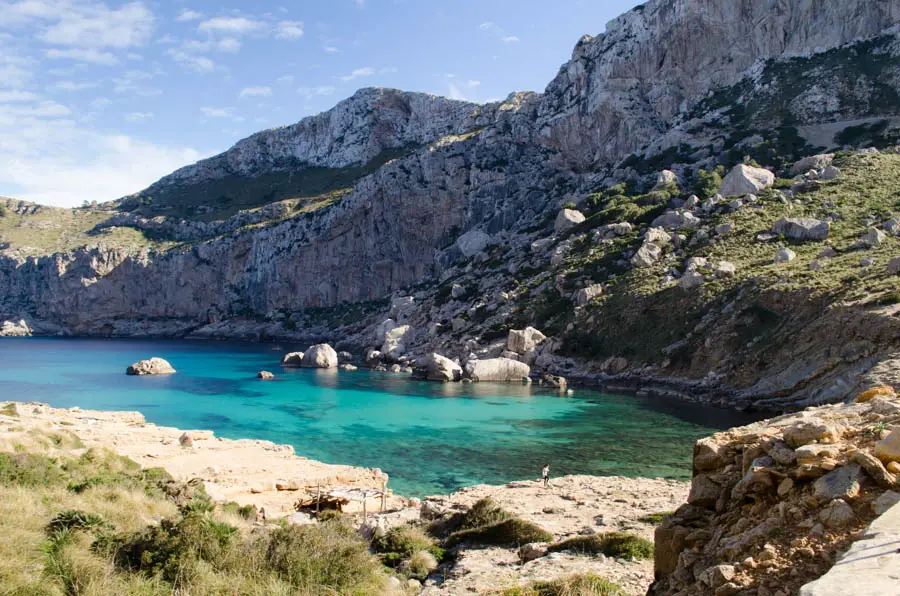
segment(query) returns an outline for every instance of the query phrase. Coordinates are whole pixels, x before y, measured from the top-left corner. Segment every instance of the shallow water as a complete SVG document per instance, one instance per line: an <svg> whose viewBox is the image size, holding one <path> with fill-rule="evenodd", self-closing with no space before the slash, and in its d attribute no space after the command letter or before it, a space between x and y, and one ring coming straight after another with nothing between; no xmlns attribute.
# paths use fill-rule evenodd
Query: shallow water
<svg viewBox="0 0 900 596"><path fill-rule="evenodd" d="M280 355L306 346L201 342L33 338L0 340L0 400L39 401L56 406L108 410L138 410L157 425L209 429L226 438L258 438L294 445L298 454L321 461L381 468L391 476L390 487L409 496L445 493L466 485L536 478L543 464L550 462L553 475L574 474L617 475L689 479L692 441L711 432L751 421L743 414L669 401L614 395L576 389L573 397L564 397L536 386L488 384L441 384L410 380L409 376L364 371L352 372L280 369ZM130 363L155 355L169 360L179 373L168 377L128 377L123 373ZM257 381L255 374L266 369L278 375L275 381Z"/></svg>

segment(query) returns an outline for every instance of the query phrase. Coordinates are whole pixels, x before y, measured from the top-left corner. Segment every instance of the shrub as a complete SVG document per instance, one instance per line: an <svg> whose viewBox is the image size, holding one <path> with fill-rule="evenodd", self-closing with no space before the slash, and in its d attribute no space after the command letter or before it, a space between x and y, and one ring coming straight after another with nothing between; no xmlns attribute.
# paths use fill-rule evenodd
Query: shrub
<svg viewBox="0 0 900 596"><path fill-rule="evenodd" d="M671 516L675 512L669 511L661 512L648 514L639 518L639 521L643 522L657 525L662 523L666 518Z"/></svg>
<svg viewBox="0 0 900 596"><path fill-rule="evenodd" d="M56 486L63 482L63 474L56 461L46 456L23 453L0 453L0 485L16 485L31 488Z"/></svg>
<svg viewBox="0 0 900 596"><path fill-rule="evenodd" d="M470 542L478 544L515 547L534 542L547 542L552 540L552 535L536 524L517 518L511 518L494 524L477 528L461 530L451 534L446 543L447 548L465 542Z"/></svg>
<svg viewBox="0 0 900 596"><path fill-rule="evenodd" d="M247 520L252 521L256 520L258 510L254 504L242 506L233 501L231 501L220 505L223 512L235 515Z"/></svg>
<svg viewBox="0 0 900 596"><path fill-rule="evenodd" d="M391 528L383 537L375 540L374 550L379 553L396 553L402 558L407 558L420 551L428 551L435 546L435 541L420 528L410 524Z"/></svg>
<svg viewBox="0 0 900 596"><path fill-rule="evenodd" d="M472 529L495 524L513 517L510 513L503 509L489 496L478 501L463 515L460 529Z"/></svg>
<svg viewBox="0 0 900 596"><path fill-rule="evenodd" d="M576 210L577 208L576 202L568 201L563 204L561 208L564 209Z"/></svg>
<svg viewBox="0 0 900 596"><path fill-rule="evenodd" d="M366 546L360 539L345 530L340 524L326 523L315 526L288 526L277 529L271 534L266 554L266 563L283 579L298 588L320 586L342 594L349 593L368 594L371 589L381 584L384 576L376 559L370 555Z"/></svg>
<svg viewBox="0 0 900 596"><path fill-rule="evenodd" d="M623 596L627 594L621 586L594 574L571 576L549 581L538 581L525 588L516 587L503 591L503 596Z"/></svg>
<svg viewBox="0 0 900 596"><path fill-rule="evenodd" d="M429 551L422 550L416 552L406 561L400 567L402 573L408 577L414 579L423 580L433 571L438 567L438 559Z"/></svg>
<svg viewBox="0 0 900 596"><path fill-rule="evenodd" d="M718 166L713 171L708 172L704 169L700 169L696 175L696 181L693 188L694 194L701 198L709 198L717 194L722 182L722 177L724 173L724 167Z"/></svg>
<svg viewBox="0 0 900 596"><path fill-rule="evenodd" d="M618 532L609 532L611 533L596 534L588 536L578 536L567 539L552 545L548 548L548 552L570 551L582 554L602 554L613 557L620 558L649 559L653 558L653 543L639 536Z"/></svg>
<svg viewBox="0 0 900 596"><path fill-rule="evenodd" d="M53 518L47 525L46 530L49 535L64 530L73 530L77 529L86 530L93 530L107 527L107 525L99 515L87 513L79 510L68 510L60 513Z"/></svg>
<svg viewBox="0 0 900 596"><path fill-rule="evenodd" d="M14 403L9 403L1 408L0 409L0 414L11 417L17 417L19 416L16 404Z"/></svg>

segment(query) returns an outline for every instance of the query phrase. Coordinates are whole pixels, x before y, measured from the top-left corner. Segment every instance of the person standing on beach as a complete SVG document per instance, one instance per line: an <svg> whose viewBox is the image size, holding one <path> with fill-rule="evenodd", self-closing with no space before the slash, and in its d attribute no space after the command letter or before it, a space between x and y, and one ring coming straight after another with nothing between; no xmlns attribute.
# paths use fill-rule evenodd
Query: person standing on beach
<svg viewBox="0 0 900 596"><path fill-rule="evenodd" d="M550 464L548 462L542 469L542 477L541 475L543 481L544 487L549 487L550 468Z"/></svg>

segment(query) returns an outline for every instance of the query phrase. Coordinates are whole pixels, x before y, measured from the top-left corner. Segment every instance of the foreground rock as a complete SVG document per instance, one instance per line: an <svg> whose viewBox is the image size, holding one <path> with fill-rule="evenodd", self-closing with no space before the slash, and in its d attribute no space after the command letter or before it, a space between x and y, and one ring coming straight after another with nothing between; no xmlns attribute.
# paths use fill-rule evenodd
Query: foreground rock
<svg viewBox="0 0 900 596"><path fill-rule="evenodd" d="M742 164L734 167L723 180L718 193L725 197L740 196L750 194L757 194L763 190L773 185L775 181L775 175L771 172L761 168L757 168Z"/></svg>
<svg viewBox="0 0 900 596"><path fill-rule="evenodd" d="M830 231L830 222L806 217L799 218L781 218L773 225L773 232L791 239L803 241L819 241L827 239Z"/></svg>
<svg viewBox="0 0 900 596"><path fill-rule="evenodd" d="M25 320L19 320L18 322L10 321L4 321L0 327L0 337L28 337L32 336L32 330Z"/></svg>
<svg viewBox="0 0 900 596"><path fill-rule="evenodd" d="M444 382L452 382L461 380L463 372L459 364L437 353L432 353L426 359L425 366L427 370L426 374L426 378L431 381Z"/></svg>
<svg viewBox="0 0 900 596"><path fill-rule="evenodd" d="M328 344L317 344L308 348L303 354L301 366L305 368L319 368L324 369L337 368L338 364L338 356L336 351Z"/></svg>
<svg viewBox="0 0 900 596"><path fill-rule="evenodd" d="M529 380L530 368L527 364L507 358L500 358L470 361L466 363L465 376L473 381L494 382L521 382Z"/></svg>
<svg viewBox="0 0 900 596"><path fill-rule="evenodd" d="M832 566L836 557L854 541L854 536L884 510L900 480L884 467L891 459L875 447L891 436L882 428L900 420L900 405L894 392L879 388L863 393L855 403L821 407L723 432L697 442L693 453L694 476L688 500L656 532L655 582L650 594L777 594L796 594L803 585L823 575Z"/></svg>
<svg viewBox="0 0 900 596"><path fill-rule="evenodd" d="M155 357L146 360L141 360L129 366L126 371L126 375L138 376L161 375L167 375L176 373L176 371L169 362L161 358Z"/></svg>

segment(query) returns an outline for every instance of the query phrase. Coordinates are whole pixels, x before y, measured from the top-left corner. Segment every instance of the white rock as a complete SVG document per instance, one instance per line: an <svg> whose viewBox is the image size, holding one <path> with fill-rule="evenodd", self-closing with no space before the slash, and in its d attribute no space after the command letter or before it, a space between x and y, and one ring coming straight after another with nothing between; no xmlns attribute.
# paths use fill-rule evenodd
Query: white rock
<svg viewBox="0 0 900 596"><path fill-rule="evenodd" d="M686 290L690 290L700 286L705 282L705 277L700 273L696 271L688 271L679 279L678 284L681 289Z"/></svg>
<svg viewBox="0 0 900 596"><path fill-rule="evenodd" d="M527 364L509 359L501 358L470 361L466 363L465 371L466 377L474 381L491 382L520 382L528 378L530 373L530 368Z"/></svg>
<svg viewBox="0 0 900 596"><path fill-rule="evenodd" d="M830 181L839 178L841 173L840 169L834 166L828 166L821 172L820 179L824 181Z"/></svg>
<svg viewBox="0 0 900 596"><path fill-rule="evenodd" d="M302 366L308 368L324 368L322 369L335 368L338 366L338 359L336 351L329 344L318 344L309 347L304 353L302 361Z"/></svg>
<svg viewBox="0 0 900 596"><path fill-rule="evenodd" d="M176 371L169 362L161 358L153 357L147 360L142 360L134 363L127 368L126 374L134 376L161 375L165 375L174 374Z"/></svg>
<svg viewBox="0 0 900 596"><path fill-rule="evenodd" d="M800 160L793 165L791 169L791 176L797 176L811 170L822 170L831 165L834 158L834 154L823 154L806 157Z"/></svg>
<svg viewBox="0 0 900 596"><path fill-rule="evenodd" d="M11 321L4 321L0 327L0 337L28 337L32 336L32 330L25 320L23 319L17 322Z"/></svg>
<svg viewBox="0 0 900 596"><path fill-rule="evenodd" d="M560 234L585 221L585 216L579 211L571 209L562 209L557 216L554 227L555 234Z"/></svg>
<svg viewBox="0 0 900 596"><path fill-rule="evenodd" d="M442 382L450 382L459 381L462 377L462 368L455 362L437 353L432 353L426 358L427 380Z"/></svg>
<svg viewBox="0 0 900 596"><path fill-rule="evenodd" d="M720 194L726 197L741 196L748 194L756 194L763 190L772 186L775 181L775 175L770 171L741 164L732 169L722 182L719 191Z"/></svg>
<svg viewBox="0 0 900 596"><path fill-rule="evenodd" d="M603 293L603 288L602 284L594 284L578 290L575 294L574 299L577 306L583 306L589 303Z"/></svg>
<svg viewBox="0 0 900 596"><path fill-rule="evenodd" d="M667 212L654 219L651 226L656 227L661 227L670 230L679 230L689 228L697 228L701 223L700 219L698 218L689 211L676 210Z"/></svg>
<svg viewBox="0 0 900 596"><path fill-rule="evenodd" d="M386 333L390 331L398 326L394 319L388 318L380 323L375 327L374 336L376 343L383 343Z"/></svg>
<svg viewBox="0 0 900 596"><path fill-rule="evenodd" d="M508 334L507 345L507 349L518 354L524 354L546 340L546 336L538 330L530 326L523 330L510 330Z"/></svg>
<svg viewBox="0 0 900 596"><path fill-rule="evenodd" d="M712 269L715 276L720 278L729 277L733 277L736 273L736 267L733 263L726 261L720 261L713 265Z"/></svg>
<svg viewBox="0 0 900 596"><path fill-rule="evenodd" d="M491 236L482 231L476 230L470 230L458 238L456 242L456 246L465 257L472 257L481 252L491 243Z"/></svg>
<svg viewBox="0 0 900 596"><path fill-rule="evenodd" d="M776 263L787 262L793 261L796 257L796 253L788 248L784 247L779 249L776 253L774 260Z"/></svg>
<svg viewBox="0 0 900 596"><path fill-rule="evenodd" d="M651 266L658 261L662 253L661 248L655 244L646 241L636 252L632 257L630 261L634 266L642 268Z"/></svg>
<svg viewBox="0 0 900 596"><path fill-rule="evenodd" d="M410 325L404 325L388 330L383 337L383 343L381 349L382 355L392 359L396 359L406 351L405 338L411 330Z"/></svg>
<svg viewBox="0 0 900 596"><path fill-rule="evenodd" d="M811 218L801 217L803 218L780 218L773 226L772 231L776 234L782 235L791 239L804 241L808 240L817 241L824 240L828 237L830 230L830 222Z"/></svg>
<svg viewBox="0 0 900 596"><path fill-rule="evenodd" d="M864 232L860 239L859 244L864 247L873 248L879 246L886 240L887 236L884 232L876 228L870 228L865 232Z"/></svg>
<svg viewBox="0 0 900 596"><path fill-rule="evenodd" d="M653 191L661 190L672 184L678 185L678 179L677 174L669 170L663 170L658 174L656 183L652 190Z"/></svg>

